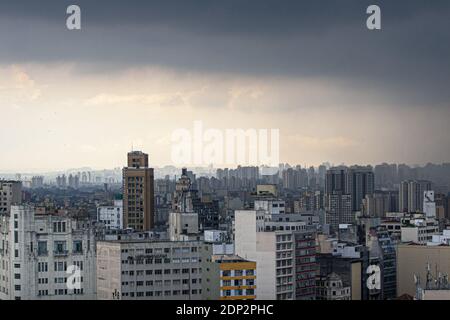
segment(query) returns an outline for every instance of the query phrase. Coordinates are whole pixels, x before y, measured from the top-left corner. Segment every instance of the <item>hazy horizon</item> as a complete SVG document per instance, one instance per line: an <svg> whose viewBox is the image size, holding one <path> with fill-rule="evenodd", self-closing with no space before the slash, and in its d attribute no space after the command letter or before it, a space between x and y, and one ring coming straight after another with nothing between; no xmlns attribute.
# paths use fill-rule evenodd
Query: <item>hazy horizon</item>
<svg viewBox="0 0 450 320"><path fill-rule="evenodd" d="M125 164L120 166L110 167L92 167L86 166L66 168L55 168L51 170L40 169L18 170L0 170L0 179L2 174L13 175L18 174L22 174L26 175L31 174L51 174L76 171L95 171L110 170L121 169L127 165ZM299 165L303 168L307 169L312 166L316 168L322 164L329 163L331 167L346 166L348 167L356 165L363 166L370 166L374 167L377 165L385 164L383 163L341 163L337 164L326 161L317 164L310 164L288 163L279 163L282 164L287 164L293 167ZM208 169L208 166L178 166L169 164L160 166L155 166L150 163L149 166L156 170L161 169L166 169L170 167L173 167L180 170L185 167L190 170L193 169ZM437 163L433 163L418 164L398 163L388 163L386 164L406 165L412 168L422 168L429 164L439 166L439 165L450 164L450 162ZM213 166L213 169L236 169L238 166ZM240 165L244 167L252 165Z"/></svg>

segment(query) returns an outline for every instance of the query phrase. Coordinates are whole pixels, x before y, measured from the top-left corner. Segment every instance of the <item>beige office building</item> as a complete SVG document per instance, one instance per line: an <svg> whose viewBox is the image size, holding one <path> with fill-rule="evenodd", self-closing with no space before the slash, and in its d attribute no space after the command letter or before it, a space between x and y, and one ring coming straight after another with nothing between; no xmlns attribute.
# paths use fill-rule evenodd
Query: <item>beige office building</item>
<svg viewBox="0 0 450 320"><path fill-rule="evenodd" d="M408 294L412 296L416 296L416 287L414 279L415 274L419 277L422 285L426 284L427 264L429 263L432 274L436 277L435 273L450 274L450 246L444 245L435 245L431 246L423 245L416 245L402 244L398 246L397 263L397 295L400 296L404 294Z"/></svg>
<svg viewBox="0 0 450 320"><path fill-rule="evenodd" d="M123 224L125 228L131 228L137 231L147 231L153 228L154 224L154 173L153 168L148 168L148 155L139 151L128 152L128 166L123 169L123 191L124 195L123 202L123 216L124 222Z"/></svg>

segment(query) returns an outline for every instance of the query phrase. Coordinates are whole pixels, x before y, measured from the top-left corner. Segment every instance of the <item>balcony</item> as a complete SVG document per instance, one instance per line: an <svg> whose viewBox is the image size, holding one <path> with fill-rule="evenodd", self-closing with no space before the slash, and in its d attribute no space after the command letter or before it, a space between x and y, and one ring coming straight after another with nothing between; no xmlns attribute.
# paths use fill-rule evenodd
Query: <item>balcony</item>
<svg viewBox="0 0 450 320"><path fill-rule="evenodd" d="M39 256L48 256L48 250L39 250L37 254Z"/></svg>
<svg viewBox="0 0 450 320"><path fill-rule="evenodd" d="M54 251L54 256L67 256L68 254L68 250L56 250L58 251Z"/></svg>

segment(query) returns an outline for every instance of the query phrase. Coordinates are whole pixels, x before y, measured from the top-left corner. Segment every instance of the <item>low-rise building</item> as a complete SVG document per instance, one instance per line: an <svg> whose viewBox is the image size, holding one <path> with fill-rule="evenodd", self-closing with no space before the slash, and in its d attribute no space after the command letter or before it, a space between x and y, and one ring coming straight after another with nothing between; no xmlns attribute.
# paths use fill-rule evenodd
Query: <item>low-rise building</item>
<svg viewBox="0 0 450 320"><path fill-rule="evenodd" d="M401 242L410 242L418 244L425 244L430 241L432 241L433 235L437 235L439 232L439 224L437 220L433 218L414 218L404 223L404 224L401 228Z"/></svg>
<svg viewBox="0 0 450 320"><path fill-rule="evenodd" d="M232 254L219 255L211 254L214 248L210 245L206 244L203 251L202 266L202 298L205 300L252 300L256 299L256 262L247 260Z"/></svg>
<svg viewBox="0 0 450 320"><path fill-rule="evenodd" d="M324 239L320 239L325 250L321 249L321 253L317 255L317 260L319 267L317 279L326 279L330 274L335 273L341 278L344 287L350 287L350 300L364 300L369 298L369 292L367 286L366 287L367 276L366 272L369 265L369 257L367 249L362 245L349 245L344 243L340 243L335 239L330 239L329 242Z"/></svg>
<svg viewBox="0 0 450 320"><path fill-rule="evenodd" d="M351 286L344 286L342 279L339 275L334 272L326 276L319 275L316 280L316 300L351 300Z"/></svg>
<svg viewBox="0 0 450 320"><path fill-rule="evenodd" d="M199 218L197 213L177 212L170 212L169 217L169 238L171 241L175 241L196 240L200 239L199 222Z"/></svg>
<svg viewBox="0 0 450 320"><path fill-rule="evenodd" d="M123 200L115 200L113 206L99 206L97 209L97 221L98 221L104 224L107 230L118 230L123 229Z"/></svg>
<svg viewBox="0 0 450 320"><path fill-rule="evenodd" d="M118 241L98 241L97 246L97 296L99 300L199 300L202 296L201 254L202 242L198 241L163 241L141 240L122 240Z"/></svg>

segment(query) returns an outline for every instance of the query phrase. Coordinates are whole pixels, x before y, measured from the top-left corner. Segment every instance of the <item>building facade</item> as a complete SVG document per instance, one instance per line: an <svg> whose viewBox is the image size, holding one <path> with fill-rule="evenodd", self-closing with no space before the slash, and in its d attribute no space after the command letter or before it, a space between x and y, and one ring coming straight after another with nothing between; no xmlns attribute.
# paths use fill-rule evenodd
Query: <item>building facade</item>
<svg viewBox="0 0 450 320"><path fill-rule="evenodd" d="M113 206L99 206L97 209L97 221L103 223L107 230L118 230L123 229L123 200L115 200Z"/></svg>
<svg viewBox="0 0 450 320"><path fill-rule="evenodd" d="M22 200L22 183L19 181L0 180L0 215L9 215L11 205L16 204L21 204Z"/></svg>
<svg viewBox="0 0 450 320"><path fill-rule="evenodd" d="M147 231L154 227L154 172L153 168L149 168L148 155L139 151L128 152L128 166L123 169L123 225L126 228L131 228L137 231Z"/></svg>
<svg viewBox="0 0 450 320"><path fill-rule="evenodd" d="M11 206L11 217L3 217L0 229L0 250L1 254L0 277L0 299L23 300L89 300L96 299L95 270L95 230L88 218L74 218L66 215L36 214L34 208L29 206Z"/></svg>
<svg viewBox="0 0 450 320"><path fill-rule="evenodd" d="M97 243L97 296L99 300L199 300L202 296L201 254L202 242L198 241L163 241L141 240L122 240L118 241L101 241Z"/></svg>
<svg viewBox="0 0 450 320"><path fill-rule="evenodd" d="M205 244L203 251L202 264L202 299L207 300L252 300L256 299L257 292L256 281L256 262L246 260L234 254L213 254L213 246L209 244Z"/></svg>
<svg viewBox="0 0 450 320"><path fill-rule="evenodd" d="M399 210L402 212L411 212L409 213L418 212L422 212L423 208L423 204L424 194L425 191L431 190L431 182L424 180L408 180L400 182L399 195Z"/></svg>
<svg viewBox="0 0 450 320"><path fill-rule="evenodd" d="M236 254L242 257L256 262L257 268L257 284L258 292L257 299L270 300L289 300L302 299L311 300L315 298L315 279L317 268L315 257L315 235L311 228L304 222L299 221L295 222L278 221L277 215L269 216L265 211L245 210L240 210L235 212L235 246Z"/></svg>
<svg viewBox="0 0 450 320"><path fill-rule="evenodd" d="M425 245L399 244L397 250L397 293L399 297L404 294L408 294L412 296L416 296L416 285L414 280L415 276L424 284L427 279L427 266L429 265L433 271L433 275L436 277L436 273L440 272L443 274L450 274L450 246L446 245Z"/></svg>
<svg viewBox="0 0 450 320"><path fill-rule="evenodd" d="M344 286L343 282L340 276L336 273L332 273L327 276L318 276L316 283L317 288L316 289L316 300L351 300L351 286Z"/></svg>

